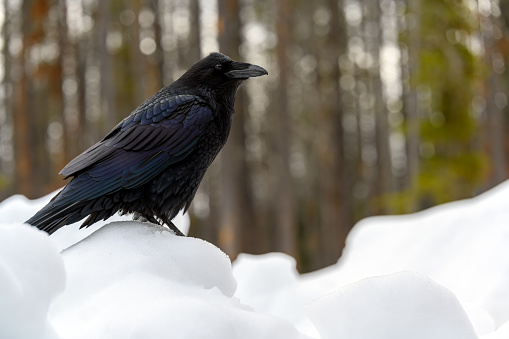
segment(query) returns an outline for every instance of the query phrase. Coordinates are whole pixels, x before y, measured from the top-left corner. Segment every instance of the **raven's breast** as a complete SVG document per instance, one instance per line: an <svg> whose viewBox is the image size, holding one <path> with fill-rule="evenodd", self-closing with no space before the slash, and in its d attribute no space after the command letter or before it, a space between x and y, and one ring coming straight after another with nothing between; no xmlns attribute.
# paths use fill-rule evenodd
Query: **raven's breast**
<svg viewBox="0 0 509 339"><path fill-rule="evenodd" d="M149 188L150 196L150 208L153 212L155 216L164 215L170 219L174 218L180 210L188 208L200 184L207 169L213 161L223 146L227 138L230 126L228 123L224 129L211 128L208 133L204 134L197 144L194 151L182 160L171 165L152 181Z"/></svg>

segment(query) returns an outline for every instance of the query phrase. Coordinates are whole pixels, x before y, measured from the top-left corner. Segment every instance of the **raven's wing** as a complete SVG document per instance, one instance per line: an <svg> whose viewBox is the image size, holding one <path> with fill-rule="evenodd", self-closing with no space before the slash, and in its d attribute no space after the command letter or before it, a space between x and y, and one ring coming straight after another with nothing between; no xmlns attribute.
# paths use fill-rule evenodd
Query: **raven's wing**
<svg viewBox="0 0 509 339"><path fill-rule="evenodd" d="M67 177L74 176L70 183L42 209L26 222L42 229L59 227L65 224L65 217L72 211L83 206L85 202L125 189L132 189L147 183L168 167L184 158L193 151L206 126L213 120L213 113L211 108L202 98L191 95L177 95L160 101L147 107L142 106L121 122L102 140L72 160L60 173Z"/></svg>
<svg viewBox="0 0 509 339"><path fill-rule="evenodd" d="M163 150L175 160L179 160L191 150L205 126L213 119L212 111L205 101L199 97L191 95L176 95L147 107L142 106L122 121L102 140L79 155L63 168L59 174L65 175L66 177L75 176L81 172L111 157L120 156L119 150L129 151L131 155L148 152Z"/></svg>

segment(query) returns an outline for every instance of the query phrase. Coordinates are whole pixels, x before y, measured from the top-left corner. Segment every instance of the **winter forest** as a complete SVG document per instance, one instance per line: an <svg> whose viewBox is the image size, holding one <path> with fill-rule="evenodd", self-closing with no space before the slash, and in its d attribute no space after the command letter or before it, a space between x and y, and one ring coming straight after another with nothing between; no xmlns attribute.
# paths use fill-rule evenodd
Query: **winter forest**
<svg viewBox="0 0 509 339"><path fill-rule="evenodd" d="M244 84L237 95L234 122L228 142L206 175L189 211L191 218L190 235L212 242L234 259L238 253L286 252L297 259L300 271L310 271L337 262L347 234L355 222L366 216L415 212L445 202L476 196L508 178L507 88L509 83L505 67L509 59L509 2L504 0L318 0L314 1L266 0L3 0L0 5L0 201L18 192L34 200L65 185L58 172L74 157L99 140L148 97L180 76L191 64L213 51L221 51L234 59L262 65L270 75Z"/></svg>

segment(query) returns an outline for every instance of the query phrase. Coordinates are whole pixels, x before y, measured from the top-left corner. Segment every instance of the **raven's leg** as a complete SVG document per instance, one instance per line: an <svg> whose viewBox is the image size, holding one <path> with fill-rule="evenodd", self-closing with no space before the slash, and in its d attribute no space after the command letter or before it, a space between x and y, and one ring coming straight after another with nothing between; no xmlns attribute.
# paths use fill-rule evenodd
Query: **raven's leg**
<svg viewBox="0 0 509 339"><path fill-rule="evenodd" d="M175 226L171 220L170 220L165 216L161 216L159 217L176 235L180 236L184 236L185 238L185 235Z"/></svg>
<svg viewBox="0 0 509 339"><path fill-rule="evenodd" d="M154 217L150 215L139 215L141 216L134 218L141 221L146 221L157 225L161 225L161 223Z"/></svg>

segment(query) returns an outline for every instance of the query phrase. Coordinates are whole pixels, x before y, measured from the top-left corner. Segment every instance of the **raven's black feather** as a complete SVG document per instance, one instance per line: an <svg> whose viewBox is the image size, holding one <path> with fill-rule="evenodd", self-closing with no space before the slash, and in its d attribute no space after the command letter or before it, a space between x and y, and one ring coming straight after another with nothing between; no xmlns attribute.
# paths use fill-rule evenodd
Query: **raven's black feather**
<svg viewBox="0 0 509 339"><path fill-rule="evenodd" d="M268 74L259 66L236 62L219 53L213 53L192 66L181 78L161 90L142 104L119 124L103 139L72 160L60 173L71 180L48 204L26 222L51 234L62 226L78 221L88 216L82 226L88 226L102 219L106 219L116 213L134 213L135 219L164 223L171 227L177 234L181 234L171 222L180 210L188 208L207 169L226 141L231 125L235 95L239 85L248 78Z"/></svg>

